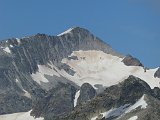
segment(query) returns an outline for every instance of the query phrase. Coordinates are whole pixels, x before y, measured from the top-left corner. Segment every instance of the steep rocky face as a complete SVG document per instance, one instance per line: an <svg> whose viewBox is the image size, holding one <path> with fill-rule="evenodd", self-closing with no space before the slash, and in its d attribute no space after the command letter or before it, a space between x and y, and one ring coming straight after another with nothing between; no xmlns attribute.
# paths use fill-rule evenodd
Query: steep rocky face
<svg viewBox="0 0 160 120"><path fill-rule="evenodd" d="M82 104L92 99L96 96L96 91L89 83L85 83L81 86L80 91L80 96L78 97L77 104L78 105Z"/></svg>
<svg viewBox="0 0 160 120"><path fill-rule="evenodd" d="M22 96L16 93L12 92L6 92L8 93L1 94L0 105L1 106L0 113L3 114L12 113L14 109L14 111L15 113L20 111L23 112L27 111L32 108L32 101L31 99L24 96Z"/></svg>
<svg viewBox="0 0 160 120"><path fill-rule="evenodd" d="M76 90L76 88L75 87L68 84L59 83L56 87L51 89L44 97L37 100L33 106L33 111L32 109L31 115L37 117L44 117L46 119L50 119L59 116L63 116L69 113L73 110L74 106L73 105L74 97Z"/></svg>
<svg viewBox="0 0 160 120"><path fill-rule="evenodd" d="M139 105L140 107L143 102L142 106L144 107L142 110L145 109L147 109L144 111L149 111L153 109L156 110L153 112L158 112L160 108L156 109L152 108L154 107L150 107L152 104L156 105L157 103L158 107L160 104L159 99L158 101L157 97L153 96L155 90L152 90L147 83L146 83L140 79L133 76L131 76L128 78L123 82L113 86L106 88L106 90L102 93L98 95L93 99L92 100L85 103L80 106L77 106L71 114L64 118L59 118L56 120L79 120L83 119L85 120L89 120L92 118L93 120L114 120L115 119L123 114L122 118L125 118L122 120L126 120L130 118L128 117L132 117L131 115L139 115L141 110L141 109L140 108L138 109ZM114 110L104 117L105 116L100 113L103 113L108 111ZM146 114L143 116L144 115L139 116L145 118L149 119L150 117ZM137 112L137 114L134 114L132 113L135 109ZM142 97L143 95L147 95L147 97ZM97 117L99 114L99 119L98 118L96 119L96 115ZM157 116L155 115L156 118L159 118L158 114ZM126 110L130 109L133 111L128 111ZM144 99L147 99L145 103ZM158 93L157 96L159 96ZM147 105L149 106L148 108Z"/></svg>
<svg viewBox="0 0 160 120"><path fill-rule="evenodd" d="M160 101L154 97L150 95L145 95L144 98L145 101L147 106L143 108L142 106L139 106L135 109L126 114L121 116L118 120L126 120L130 119L132 120L136 115L137 120L159 120L160 118L159 112L160 108L159 105L160 107ZM107 120L106 118L105 120Z"/></svg>
<svg viewBox="0 0 160 120"><path fill-rule="evenodd" d="M160 68L157 68L159 69L155 72L154 77L160 78Z"/></svg>
<svg viewBox="0 0 160 120"><path fill-rule="evenodd" d="M155 69L148 70L144 72L143 66L140 61L131 56L127 56L123 59L124 56L116 52L108 45L90 33L89 31L82 28L77 27L69 30L57 36L50 36L43 34L38 34L33 36L20 39L9 39L4 41L0 41L0 115L5 114L19 112L27 112L32 110L31 115L37 117L42 117L46 120L87 120L93 118L101 120L108 119L115 119L124 113L124 120L128 119L136 113L138 117L144 119L145 117L149 119L149 113L154 113L153 117L158 119L160 117L156 114L158 110L160 95L160 90L158 85L159 81L159 70ZM136 107L133 113L129 112L125 113L127 109L133 108L139 101L143 103L141 106L146 109L141 110L141 107ZM106 116L102 115L107 111L111 111ZM130 75L134 75L143 79L145 81L133 76L127 77ZM117 111L122 114L117 115ZM142 112L143 117L139 117ZM78 105L75 105L76 100ZM145 108L146 106L150 107Z"/></svg>
<svg viewBox="0 0 160 120"><path fill-rule="evenodd" d="M130 66L142 66L143 68L143 65L138 59L131 56L132 55L127 55L122 61L125 65Z"/></svg>
<svg viewBox="0 0 160 120"><path fill-rule="evenodd" d="M38 34L34 36L22 38L23 39L9 39L4 41L0 41L0 96L4 96L9 97L7 93L9 91L14 94L15 92L22 100L19 101L19 104L23 104L23 102L27 103L29 98L30 105L24 107L24 109L15 110L14 108L10 108L10 110L5 109L6 105L5 104L1 106L2 112L0 110L0 114L6 113L10 113L23 111L27 111L31 109L31 104L38 98L43 97L46 90L51 89L56 84L52 83L43 83L39 84L35 81L33 79L32 75L39 71L38 65L47 65L47 63L53 64L60 70L65 70L68 74L73 75L75 73L70 67L65 64L61 63L61 60L68 57L73 51L80 50L100 50L114 55L121 56L121 55L114 51L110 46L106 44L98 38L91 34L89 31L82 28L76 27L69 33L58 36L48 36L44 34ZM50 77L50 81L58 80L65 81L68 79L62 77L56 78L58 77ZM12 106L15 102L9 101L6 103ZM5 100L5 97L0 97L0 102ZM31 97L24 96L27 92ZM16 97L13 97L12 101L16 101ZM72 59L77 59L75 58L69 58Z"/></svg>

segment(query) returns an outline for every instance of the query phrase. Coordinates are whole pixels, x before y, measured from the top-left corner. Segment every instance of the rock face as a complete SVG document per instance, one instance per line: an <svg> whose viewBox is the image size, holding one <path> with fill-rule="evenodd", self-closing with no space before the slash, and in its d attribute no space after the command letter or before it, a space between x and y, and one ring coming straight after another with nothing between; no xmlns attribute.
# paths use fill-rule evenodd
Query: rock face
<svg viewBox="0 0 160 120"><path fill-rule="evenodd" d="M0 41L0 115L21 112L27 112L32 110L31 115L35 117L42 117L46 120L89 120L94 117L99 120L110 120L115 119L121 115L122 115L120 119L126 120L135 115L135 114L142 120L154 118L155 119L160 119L159 114L160 89L156 87L152 90L149 85L142 80L136 77L126 75L124 72L120 72L121 65L125 66L124 69L128 66L143 66L140 61L131 56L127 56L122 60L124 56L115 51L107 44L93 35L88 30L78 27L57 36L49 36L44 34L40 34L20 39L11 39ZM140 99L143 104L144 102L143 108L147 103L147 108L142 109L139 106L134 108L132 112L125 113L127 109L131 109ZM113 77L122 73L122 78L129 78L118 84L119 81L115 83L117 77ZM80 89L80 93L77 101L78 105L74 108L75 96ZM102 113L110 110L112 112L103 117ZM154 76L159 78L159 68ZM85 51L93 51L97 51L93 54ZM84 76L79 75L84 72ZM96 62L94 59L97 54ZM115 115L117 110L119 114ZM100 52L102 56L98 56ZM104 67L106 63L108 67ZM113 72L109 70L113 68ZM123 73L127 76L123 77ZM107 84L103 85L104 81ZM150 74L147 73L145 77ZM156 79L152 76L153 80ZM78 56L80 53L82 56ZM74 69L75 66L78 69ZM87 57L84 56L86 53ZM85 76L87 74L90 76ZM150 113L152 114L150 118Z"/></svg>
<svg viewBox="0 0 160 120"><path fill-rule="evenodd" d="M14 111L15 113L20 111L23 112L28 111L26 110L31 109L32 105L32 100L24 96L21 96L17 94L12 92L7 92L9 93L2 94L0 94L4 96L1 96L0 107L1 105L0 113L3 114L12 113L14 109Z"/></svg>
<svg viewBox="0 0 160 120"><path fill-rule="evenodd" d="M78 97L77 104L78 105L82 104L92 99L96 96L96 92L94 88L88 83L84 83L81 87L80 90L80 96Z"/></svg>
<svg viewBox="0 0 160 120"><path fill-rule="evenodd" d="M157 68L159 69L155 72L154 77L157 78L155 77L160 78L160 68Z"/></svg>
<svg viewBox="0 0 160 120"><path fill-rule="evenodd" d="M138 59L131 56L132 55L127 55L122 61L125 65L130 66L142 66L143 68L143 65Z"/></svg>
<svg viewBox="0 0 160 120"><path fill-rule="evenodd" d="M73 104L74 96L76 92L76 88L75 87L68 84L59 83L57 86L49 91L48 92L44 97L37 100L33 106L33 111L32 109L31 115L37 117L44 117L46 119L50 119L59 116L63 116L69 113L73 110L74 106Z"/></svg>
<svg viewBox="0 0 160 120"><path fill-rule="evenodd" d="M73 76L75 72L68 66L62 63L61 62L63 58L67 58L73 51L82 50L101 50L107 53L119 56L121 55L114 51L109 45L105 43L101 40L93 35L87 30L79 27L76 27L69 33L59 36L50 36L43 34L38 34L30 37L26 37L21 39L11 39L0 41L0 105L1 103L0 110L0 114L9 113L19 112L24 111L28 111L31 109L32 103L38 99L45 96L46 90L50 89L56 84L52 83L47 84L43 83L38 85L33 79L31 75L39 71L38 65L45 65L48 63L54 64L57 68L65 70L69 74ZM14 106L14 101L17 101L17 98L21 98L18 101L18 105L22 104L25 105L21 108L17 107L17 109L10 107L10 109L6 109L7 105ZM15 94L15 92L17 97L12 97L11 101L6 101L6 104L3 104L6 98L10 97L12 93ZM57 78L61 81L67 81L62 77ZM51 81L58 79L55 77L50 77ZM25 93L30 94L30 97L25 96ZM77 59L76 57L69 59ZM10 94L7 93L10 92Z"/></svg>
<svg viewBox="0 0 160 120"><path fill-rule="evenodd" d="M130 76L123 82L113 86L106 88L106 90L102 93L98 95L93 99L81 105L76 107L73 112L66 117L62 118L58 118L57 120L80 120L84 119L85 120L89 120L94 117L96 116L98 117L99 115L99 119L97 118L96 120L115 120L117 117L122 116L118 119L125 120L126 120L133 116L138 115L138 118L140 118L140 120L152 119L149 115L149 114L154 109L154 113L158 113L159 109L160 102L158 99L160 96L156 92L156 97L152 94L155 94L155 90L151 89L148 84L138 78L134 77L135 76ZM105 117L102 114L100 114L113 109L113 111ZM154 118L158 120L160 118L159 114L155 114L153 114ZM141 102L146 104L146 108L141 109L140 106L141 106ZM127 112L127 110L133 108L132 111ZM137 105L135 104L140 104L136 106L138 107L131 107ZM141 98L140 102L136 102ZM158 87L156 91L160 90ZM142 100L143 95L145 95L145 96ZM114 109L116 113L114 115ZM143 102L144 100L145 98L145 102ZM155 106L156 108L152 107ZM145 114L140 114L143 113Z"/></svg>

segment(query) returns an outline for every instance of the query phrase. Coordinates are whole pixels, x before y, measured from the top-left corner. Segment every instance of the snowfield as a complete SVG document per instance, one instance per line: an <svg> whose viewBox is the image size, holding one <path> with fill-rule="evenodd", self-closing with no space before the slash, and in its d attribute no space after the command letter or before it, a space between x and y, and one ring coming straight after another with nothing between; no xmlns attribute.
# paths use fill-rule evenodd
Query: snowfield
<svg viewBox="0 0 160 120"><path fill-rule="evenodd" d="M104 86L108 87L112 85L114 85L122 81L127 78L128 78L129 75L133 75L143 80L149 84L151 88L158 87L160 86L159 81L160 83L160 79L158 78L154 78L154 74L157 70L159 68L147 70L146 72L145 72L143 67L137 66L127 66L122 62L123 58L119 58L119 57L104 53L105 52L93 50L85 51L79 50L81 51L75 51L69 56L77 56L78 58L78 60L72 60L74 59L69 60L65 58L62 61L62 62L67 64L68 65L76 72L74 76L69 76L71 77L65 76L75 83L80 86L84 83L87 82L94 86L96 84L101 84Z"/></svg>
<svg viewBox="0 0 160 120"><path fill-rule="evenodd" d="M93 50L85 51L79 50L81 51L74 51L69 57L73 56L77 56L78 60L64 58L61 63L64 63L70 66L73 71L77 72L73 75L75 76L70 75L64 70L62 69L60 70L54 65L51 62L46 65L38 65L38 71L34 74L31 75L34 81L35 81L40 84L41 84L41 82L47 83L49 82L45 77L44 75L47 75L61 77L61 76L75 83L80 86L84 83L90 83L95 89L94 85L98 84L102 85L106 87L117 84L127 78L131 75L138 77L143 80L150 85L151 88L158 87L160 87L160 79L154 77L154 73L156 72L158 68L146 70L146 72L143 67L139 66L127 66L122 62L123 58L104 53L103 51L99 51Z"/></svg>
<svg viewBox="0 0 160 120"><path fill-rule="evenodd" d="M36 119L32 116L30 116L30 112L32 111L29 111L27 112L14 113L12 114L0 115L0 120L45 120L42 118L36 118Z"/></svg>
<svg viewBox="0 0 160 120"><path fill-rule="evenodd" d="M52 62L50 62L46 65L38 65L38 70L35 74L31 74L32 79L41 85L42 82L50 84L47 78L45 78L45 75L47 75L59 77L63 77L71 81L80 86L84 83L90 83L95 89L94 85L98 84L102 85L106 87L117 84L127 78L128 78L129 75L133 75L143 80L149 84L151 88L158 87L160 87L160 79L158 78L154 78L154 74L157 70L159 68L151 69L144 71L143 67L137 66L127 66L122 62L123 58L119 58L119 57L104 53L105 52L93 50L85 51L79 50L81 51L74 51L69 57L73 56L77 56L78 59L70 59L64 58L61 62L66 64L70 66L72 70L76 72L73 76L68 74L65 70L61 69L60 71ZM145 109L147 106L147 104L144 99L144 95L142 98L133 105L132 106L128 105L122 106L118 108L114 108L106 112L102 113L101 114L106 117L113 116L118 116L127 113L131 111L141 105L141 109ZM0 120L35 120L34 118L35 117L30 116L30 110L29 112L15 113L14 114L0 115ZM76 106L78 97L79 97L79 91L75 94L74 106ZM24 92L24 96L31 98L29 97L31 97L29 93L21 87L22 88ZM2 50L4 50L9 53L10 53L9 47ZM21 86L20 82L16 78L17 85ZM133 117L128 120L135 120L137 119L134 115ZM91 119L94 120L98 117L97 116L93 118ZM38 118L37 120L43 120L43 118ZM66 31L67 33L70 31Z"/></svg>

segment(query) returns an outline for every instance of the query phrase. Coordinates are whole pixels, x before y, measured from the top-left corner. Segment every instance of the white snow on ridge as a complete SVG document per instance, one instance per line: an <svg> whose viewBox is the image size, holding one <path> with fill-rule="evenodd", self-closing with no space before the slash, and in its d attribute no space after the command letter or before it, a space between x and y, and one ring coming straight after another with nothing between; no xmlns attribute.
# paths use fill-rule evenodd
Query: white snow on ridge
<svg viewBox="0 0 160 120"><path fill-rule="evenodd" d="M134 116L128 119L129 120L137 120L139 118L136 116Z"/></svg>
<svg viewBox="0 0 160 120"><path fill-rule="evenodd" d="M11 49L13 46L14 45L10 45Z"/></svg>
<svg viewBox="0 0 160 120"><path fill-rule="evenodd" d="M38 83L41 84L41 82L45 82L45 83L49 82L45 77L44 75L48 75L53 76L54 75L60 77L60 75L54 70L53 66L49 65L48 66L44 65L38 65L38 72L31 74L32 79Z"/></svg>
<svg viewBox="0 0 160 120"><path fill-rule="evenodd" d="M16 38L17 41L20 45L21 42L19 38Z"/></svg>
<svg viewBox="0 0 160 120"><path fill-rule="evenodd" d="M3 48L4 51L8 53L11 53L10 49L8 48L10 47L5 47L7 48Z"/></svg>
<svg viewBox="0 0 160 120"><path fill-rule="evenodd" d="M110 55L112 54L107 54L102 51L91 50L85 51L79 50L81 51L75 51L69 56L77 56L78 58L78 60L72 60L74 59L69 60L65 58L62 61L62 63L66 63L68 65L76 72L74 76L72 76L66 75L66 77L80 86L84 83L87 82L91 84L93 86L96 84L101 84L108 87L112 85L114 85L122 81L127 78L128 78L129 75L133 75L143 80L149 84L151 88L158 87L160 86L159 84L160 80L159 78L154 78L154 74L158 68L154 69L147 70L146 73L143 68L144 67L136 66L127 66L122 62L123 58L120 58L116 56Z"/></svg>
<svg viewBox="0 0 160 120"><path fill-rule="evenodd" d="M27 112L14 113L12 114L0 115L0 120L44 120L44 118L36 118L36 119L32 116L30 116L30 112L32 111L29 111Z"/></svg>
<svg viewBox="0 0 160 120"><path fill-rule="evenodd" d="M77 101L80 94L80 90L76 92L74 102L74 108L77 104Z"/></svg>
<svg viewBox="0 0 160 120"><path fill-rule="evenodd" d="M65 34L69 33L75 28L71 28L69 29L64 32L57 35L57 36L61 36Z"/></svg>

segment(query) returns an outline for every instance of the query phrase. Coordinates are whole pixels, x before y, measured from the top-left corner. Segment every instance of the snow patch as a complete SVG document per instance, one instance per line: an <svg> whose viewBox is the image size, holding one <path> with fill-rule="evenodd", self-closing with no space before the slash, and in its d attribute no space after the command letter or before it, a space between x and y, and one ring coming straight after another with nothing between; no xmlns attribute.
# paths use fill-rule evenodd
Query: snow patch
<svg viewBox="0 0 160 120"><path fill-rule="evenodd" d="M60 76L55 70L53 65L52 64L49 64L45 65L38 65L38 71L34 74L35 73L31 74L32 79L38 83L41 84L41 82L45 82L45 83L49 82L45 77L45 75L55 76L53 75L60 77Z"/></svg>
<svg viewBox="0 0 160 120"><path fill-rule="evenodd" d="M23 89L24 92L26 93L23 95L29 98L31 98L31 96L29 92Z"/></svg>
<svg viewBox="0 0 160 120"><path fill-rule="evenodd" d="M127 109L125 113L128 113L135 109L139 107L141 107L141 109L145 109L147 106L148 105L144 99L144 95L145 96L144 94L136 103Z"/></svg>
<svg viewBox="0 0 160 120"><path fill-rule="evenodd" d="M16 80L17 84L19 81L17 78Z"/></svg>
<svg viewBox="0 0 160 120"><path fill-rule="evenodd" d="M10 45L11 49L13 46L14 45Z"/></svg>
<svg viewBox="0 0 160 120"><path fill-rule="evenodd" d="M69 29L64 32L57 35L58 36L62 36L62 35L70 33L74 28L71 28Z"/></svg>
<svg viewBox="0 0 160 120"><path fill-rule="evenodd" d="M8 53L11 53L10 49L8 48L10 47L5 47L7 48L3 48L4 51Z"/></svg>
<svg viewBox="0 0 160 120"><path fill-rule="evenodd" d="M54 75L60 77L60 76L54 69L55 65L54 67L52 64L49 64L45 65L38 65L38 71L43 74L53 76Z"/></svg>
<svg viewBox="0 0 160 120"><path fill-rule="evenodd" d="M17 41L20 45L21 42L19 38L16 38Z"/></svg>
<svg viewBox="0 0 160 120"><path fill-rule="evenodd" d="M119 116L124 113L126 109L129 105L130 104L125 104L127 105L121 106L118 108L113 108L108 111L101 113L100 114L104 116L102 117L108 118L114 116L115 117ZM95 120L99 117L97 116L93 118L90 120Z"/></svg>
<svg viewBox="0 0 160 120"><path fill-rule="evenodd" d="M66 77L75 83L80 86L84 83L87 82L91 84L93 86L96 84L101 84L107 87L117 84L127 78L131 75L138 77L143 80L149 84L151 88L158 87L159 87L160 78L154 78L154 74L158 68L148 70L145 72L144 68L140 66L127 66L122 62L123 58L120 58L116 56L110 55L112 54L107 54L102 51L91 50L85 51L79 50L81 51L73 51L73 53L69 56L77 56L78 60L72 60L74 59L69 60L66 58L63 59L62 62L68 65L76 72L74 75L75 76L68 75L62 71L60 72L63 72L64 77Z"/></svg>
<svg viewBox="0 0 160 120"><path fill-rule="evenodd" d="M30 114L31 110L27 112L14 113L12 114L0 115L0 120L44 120L44 118L35 118L32 116L30 116Z"/></svg>
<svg viewBox="0 0 160 120"><path fill-rule="evenodd" d="M129 120L137 120L139 118L136 116L134 116L128 119Z"/></svg>
<svg viewBox="0 0 160 120"><path fill-rule="evenodd" d="M24 96L29 97L27 98L31 98L31 96L29 92L24 89L23 88L21 84L17 78L16 81L16 82L20 88L24 91Z"/></svg>
<svg viewBox="0 0 160 120"><path fill-rule="evenodd" d="M74 102L74 108L77 104L77 101L80 94L80 90L76 92Z"/></svg>
<svg viewBox="0 0 160 120"><path fill-rule="evenodd" d="M44 74L39 72L34 73L36 74L31 74L32 79L38 83L38 84L42 84L40 83L42 82L46 83L49 82L44 76Z"/></svg>

